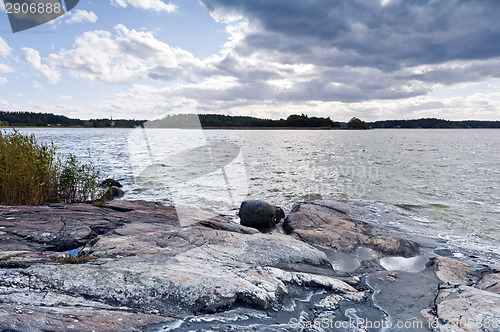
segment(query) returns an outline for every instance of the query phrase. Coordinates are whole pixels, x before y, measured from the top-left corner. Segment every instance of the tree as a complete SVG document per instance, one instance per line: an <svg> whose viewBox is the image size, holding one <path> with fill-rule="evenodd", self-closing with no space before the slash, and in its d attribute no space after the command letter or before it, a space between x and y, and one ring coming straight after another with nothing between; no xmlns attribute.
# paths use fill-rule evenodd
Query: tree
<svg viewBox="0 0 500 332"><path fill-rule="evenodd" d="M347 128L350 129L370 129L370 125L360 119L356 117L353 117L348 123Z"/></svg>

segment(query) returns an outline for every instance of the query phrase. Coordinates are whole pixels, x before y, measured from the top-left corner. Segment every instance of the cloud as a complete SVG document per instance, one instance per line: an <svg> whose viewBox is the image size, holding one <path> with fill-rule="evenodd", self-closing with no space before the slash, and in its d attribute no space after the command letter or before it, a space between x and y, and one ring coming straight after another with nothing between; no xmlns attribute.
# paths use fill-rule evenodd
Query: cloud
<svg viewBox="0 0 500 332"><path fill-rule="evenodd" d="M0 73L10 73L14 71L10 66L0 63Z"/></svg>
<svg viewBox="0 0 500 332"><path fill-rule="evenodd" d="M228 11L233 16L235 11L248 18L251 24L260 27L258 31L247 37L246 44L248 48L262 49L277 48L299 56L308 54L311 46L325 50L333 57L332 62L344 64L390 69L456 60L485 59L498 56L500 52L500 45L494 42L500 35L500 24L496 14L500 8L500 3L493 1L472 2L463 0L449 1L392 1L383 6L375 1L346 0L340 1L320 0L310 1L260 0L255 1L233 0L202 0L209 9L220 12ZM348 59L340 57L345 52L350 52L356 57ZM324 58L315 56L312 60L326 63ZM268 43L271 39L278 43Z"/></svg>
<svg viewBox="0 0 500 332"><path fill-rule="evenodd" d="M43 87L38 81L34 81L32 85L32 88L37 89L43 89Z"/></svg>
<svg viewBox="0 0 500 332"><path fill-rule="evenodd" d="M54 84L58 82L60 78L60 73L56 70L50 67L46 64L42 64L42 60L38 51L31 48L21 48L22 52L23 60L29 64L34 70L37 74L46 77L49 81L49 83Z"/></svg>
<svg viewBox="0 0 500 332"><path fill-rule="evenodd" d="M0 56L5 57L9 56L10 55L12 50L5 40L1 37L0 38Z"/></svg>
<svg viewBox="0 0 500 332"><path fill-rule="evenodd" d="M347 0L334 1L326 0L302 1L268 0L201 0L214 19L225 23L230 37L217 54L200 60L191 53L163 42L153 32L130 29L120 24L111 31L88 31L77 37L71 49L59 51L40 61L60 70L67 70L73 76L91 82L110 84L133 84L133 88L99 104L99 108L107 112L126 113L128 107L144 109L138 105L144 104L145 114L154 115L162 109L180 109L187 103L207 112L280 117L295 111L341 119L345 116L365 116L368 120L418 116L439 112L462 118L466 111L491 118L492 110L500 108L496 94L484 94L462 99L439 99L427 96L435 87L451 87L500 78L500 23L496 16L500 5L499 1L416 1L388 0L379 1ZM130 6L157 11L164 2L152 1L112 0L113 4L120 7ZM165 87L159 89L148 86L152 80L168 82Z"/></svg>
<svg viewBox="0 0 500 332"><path fill-rule="evenodd" d="M169 13L176 11L177 7L176 5L169 3L167 4L161 0L111 0L111 4L115 6L125 8L129 5L136 8L147 10L155 12L161 12L163 11Z"/></svg>
<svg viewBox="0 0 500 332"><path fill-rule="evenodd" d="M266 0L247 1L241 0L201 0L217 21L228 17L232 27L244 27L233 33L234 40L226 45L225 57L215 66L227 75L237 78L236 84L222 94L214 95L220 100L234 96L252 101L263 100L282 102L334 101L351 102L384 99L402 99L427 94L437 84L453 85L461 83L482 81L499 76L500 44L494 40L500 40L500 23L496 14L500 9L500 2L486 1L477 2L463 1L370 1L352 0L334 1L326 0L304 1ZM307 72L286 71L282 68L287 65L309 67ZM244 17L247 22L235 21L234 17ZM193 92L197 87L185 86L187 90Z"/></svg>
<svg viewBox="0 0 500 332"><path fill-rule="evenodd" d="M117 93L107 100L93 106L93 109L100 110L104 113L118 114L125 117L146 118L151 119L159 117L167 113L171 114L182 113L186 110L196 109L201 113L220 113L236 115L249 115L266 118L282 118L294 113L305 113L311 116L330 116L333 120L346 121L355 116L361 116L364 120L371 121L386 119L401 119L429 117L438 117L457 120L477 119L492 120L497 120L500 107L500 86L487 93L476 93L465 96L442 98L427 96L416 96L400 100L348 102L330 101L312 101L306 102L286 101L272 102L261 100L256 100L251 103L245 100L238 99L226 100L202 100L195 98L204 95L201 88L192 89L200 95L196 96L187 94L180 96L175 93L178 86L159 88L142 84L134 85L125 92ZM206 91L215 94L226 89L223 82L214 80L205 84ZM217 84L213 89L209 90L210 84ZM141 114L134 113L140 108ZM230 86L232 82L225 82Z"/></svg>
<svg viewBox="0 0 500 332"><path fill-rule="evenodd" d="M59 95L59 99L62 100L67 101L72 100L72 96L68 95Z"/></svg>
<svg viewBox="0 0 500 332"><path fill-rule="evenodd" d="M1 85L7 82L8 81L7 78L3 77L0 76L0 85Z"/></svg>
<svg viewBox="0 0 500 332"><path fill-rule="evenodd" d="M96 23L98 19L97 15L93 12L89 12L85 10L78 10L69 13L72 13L70 17L66 20L65 21L66 24L71 24L88 22L91 23Z"/></svg>
<svg viewBox="0 0 500 332"><path fill-rule="evenodd" d="M109 84L127 84L136 80L152 79L165 80L190 80L191 72L198 62L191 53L178 48L174 48L159 40L150 32L131 30L120 24L116 26L113 33L99 30L87 32L76 38L73 49L62 51L57 54L50 54L47 61L53 66L70 71L72 75L90 82L101 82Z"/></svg>
<svg viewBox="0 0 500 332"><path fill-rule="evenodd" d="M6 9L5 8L4 2L2 1L0 1L0 12L5 12Z"/></svg>

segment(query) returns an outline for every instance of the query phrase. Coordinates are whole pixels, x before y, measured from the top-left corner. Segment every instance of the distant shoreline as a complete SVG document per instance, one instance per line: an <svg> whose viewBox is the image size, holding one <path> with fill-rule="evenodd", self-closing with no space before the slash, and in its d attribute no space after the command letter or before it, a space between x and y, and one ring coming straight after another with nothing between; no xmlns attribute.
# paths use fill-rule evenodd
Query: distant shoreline
<svg viewBox="0 0 500 332"><path fill-rule="evenodd" d="M200 127L204 130L310 130L345 131L362 131L366 129L320 127ZM0 126L0 129L136 129L141 127L129 128L131 127L93 127L71 126L70 127L58 126ZM487 128L483 127L471 127L467 128L463 127L449 128L402 128L388 127L384 128L377 127L368 129L370 130L378 130L382 129L401 130L409 129L414 130L419 130L423 129L428 130L437 130L441 129L446 130L461 129L459 130L478 129L500 129L496 127ZM146 127L146 129L185 129L196 130L201 128L190 127L192 128L168 127Z"/></svg>
<svg viewBox="0 0 500 332"><path fill-rule="evenodd" d="M305 114L293 114L284 119L265 119L248 116L234 116L218 114L182 114L168 115L161 119L152 120L118 119L95 119L85 120L69 118L65 116L44 113L26 112L14 112L0 111L0 128L89 128L135 128L145 126L149 128L200 128L210 130L214 129L229 130L301 130L376 129L380 128L391 129L460 129L477 128L500 129L500 121L482 120L467 120L455 121L433 118L427 118L404 120L383 120L367 122L355 117L348 122L335 121L327 117L311 117Z"/></svg>

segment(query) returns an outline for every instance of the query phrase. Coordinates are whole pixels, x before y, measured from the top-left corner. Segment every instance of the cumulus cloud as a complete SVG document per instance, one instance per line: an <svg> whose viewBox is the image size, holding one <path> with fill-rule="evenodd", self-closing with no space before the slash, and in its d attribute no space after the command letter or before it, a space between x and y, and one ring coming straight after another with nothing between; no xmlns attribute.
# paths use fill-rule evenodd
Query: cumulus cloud
<svg viewBox="0 0 500 332"><path fill-rule="evenodd" d="M0 76L0 85L1 85L7 82L8 81L7 78L3 77Z"/></svg>
<svg viewBox="0 0 500 332"><path fill-rule="evenodd" d="M0 63L0 73L9 73L14 71L10 66L3 64Z"/></svg>
<svg viewBox="0 0 500 332"><path fill-rule="evenodd" d="M85 23L85 22L92 23L96 23L98 19L97 15L93 12L89 12L85 10L77 10L73 12L70 12L71 16L67 19L65 21L66 24Z"/></svg>
<svg viewBox="0 0 500 332"><path fill-rule="evenodd" d="M189 80L190 70L197 66L197 61L192 54L184 50L172 47L156 38L151 32L131 30L120 24L116 26L113 33L99 30L87 32L76 38L73 49L64 51L57 54L50 54L48 60L53 66L69 70L73 76L85 79L90 82L101 82L111 84L126 84L135 80L152 79L170 80L179 79Z"/></svg>
<svg viewBox="0 0 500 332"><path fill-rule="evenodd" d="M33 69L36 73L47 78L52 85L58 82L60 78L60 73L56 70L50 67L46 64L42 64L42 60L38 51L31 48L21 48L22 52L23 60L29 64Z"/></svg>
<svg viewBox="0 0 500 332"><path fill-rule="evenodd" d="M115 6L125 8L129 5L136 8L147 10L155 12L161 12L163 11L169 13L176 11L177 7L176 5L170 3L166 3L161 0L111 0L111 4Z"/></svg>
<svg viewBox="0 0 500 332"><path fill-rule="evenodd" d="M0 56L5 57L9 56L10 55L12 50L5 40L1 37L0 38Z"/></svg>

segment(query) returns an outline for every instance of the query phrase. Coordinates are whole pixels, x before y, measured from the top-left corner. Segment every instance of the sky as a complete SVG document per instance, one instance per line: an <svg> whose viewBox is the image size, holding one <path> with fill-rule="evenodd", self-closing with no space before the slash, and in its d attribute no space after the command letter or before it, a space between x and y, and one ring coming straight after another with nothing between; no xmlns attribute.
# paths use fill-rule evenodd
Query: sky
<svg viewBox="0 0 500 332"><path fill-rule="evenodd" d="M80 0L76 7L57 19L28 30L13 33L2 1L0 1L0 110L53 113L82 119L97 118L156 119L165 115L190 112L245 115L276 119L299 113L345 121L355 116L367 121L432 117L453 120L500 120L500 0L170 0Z"/></svg>

